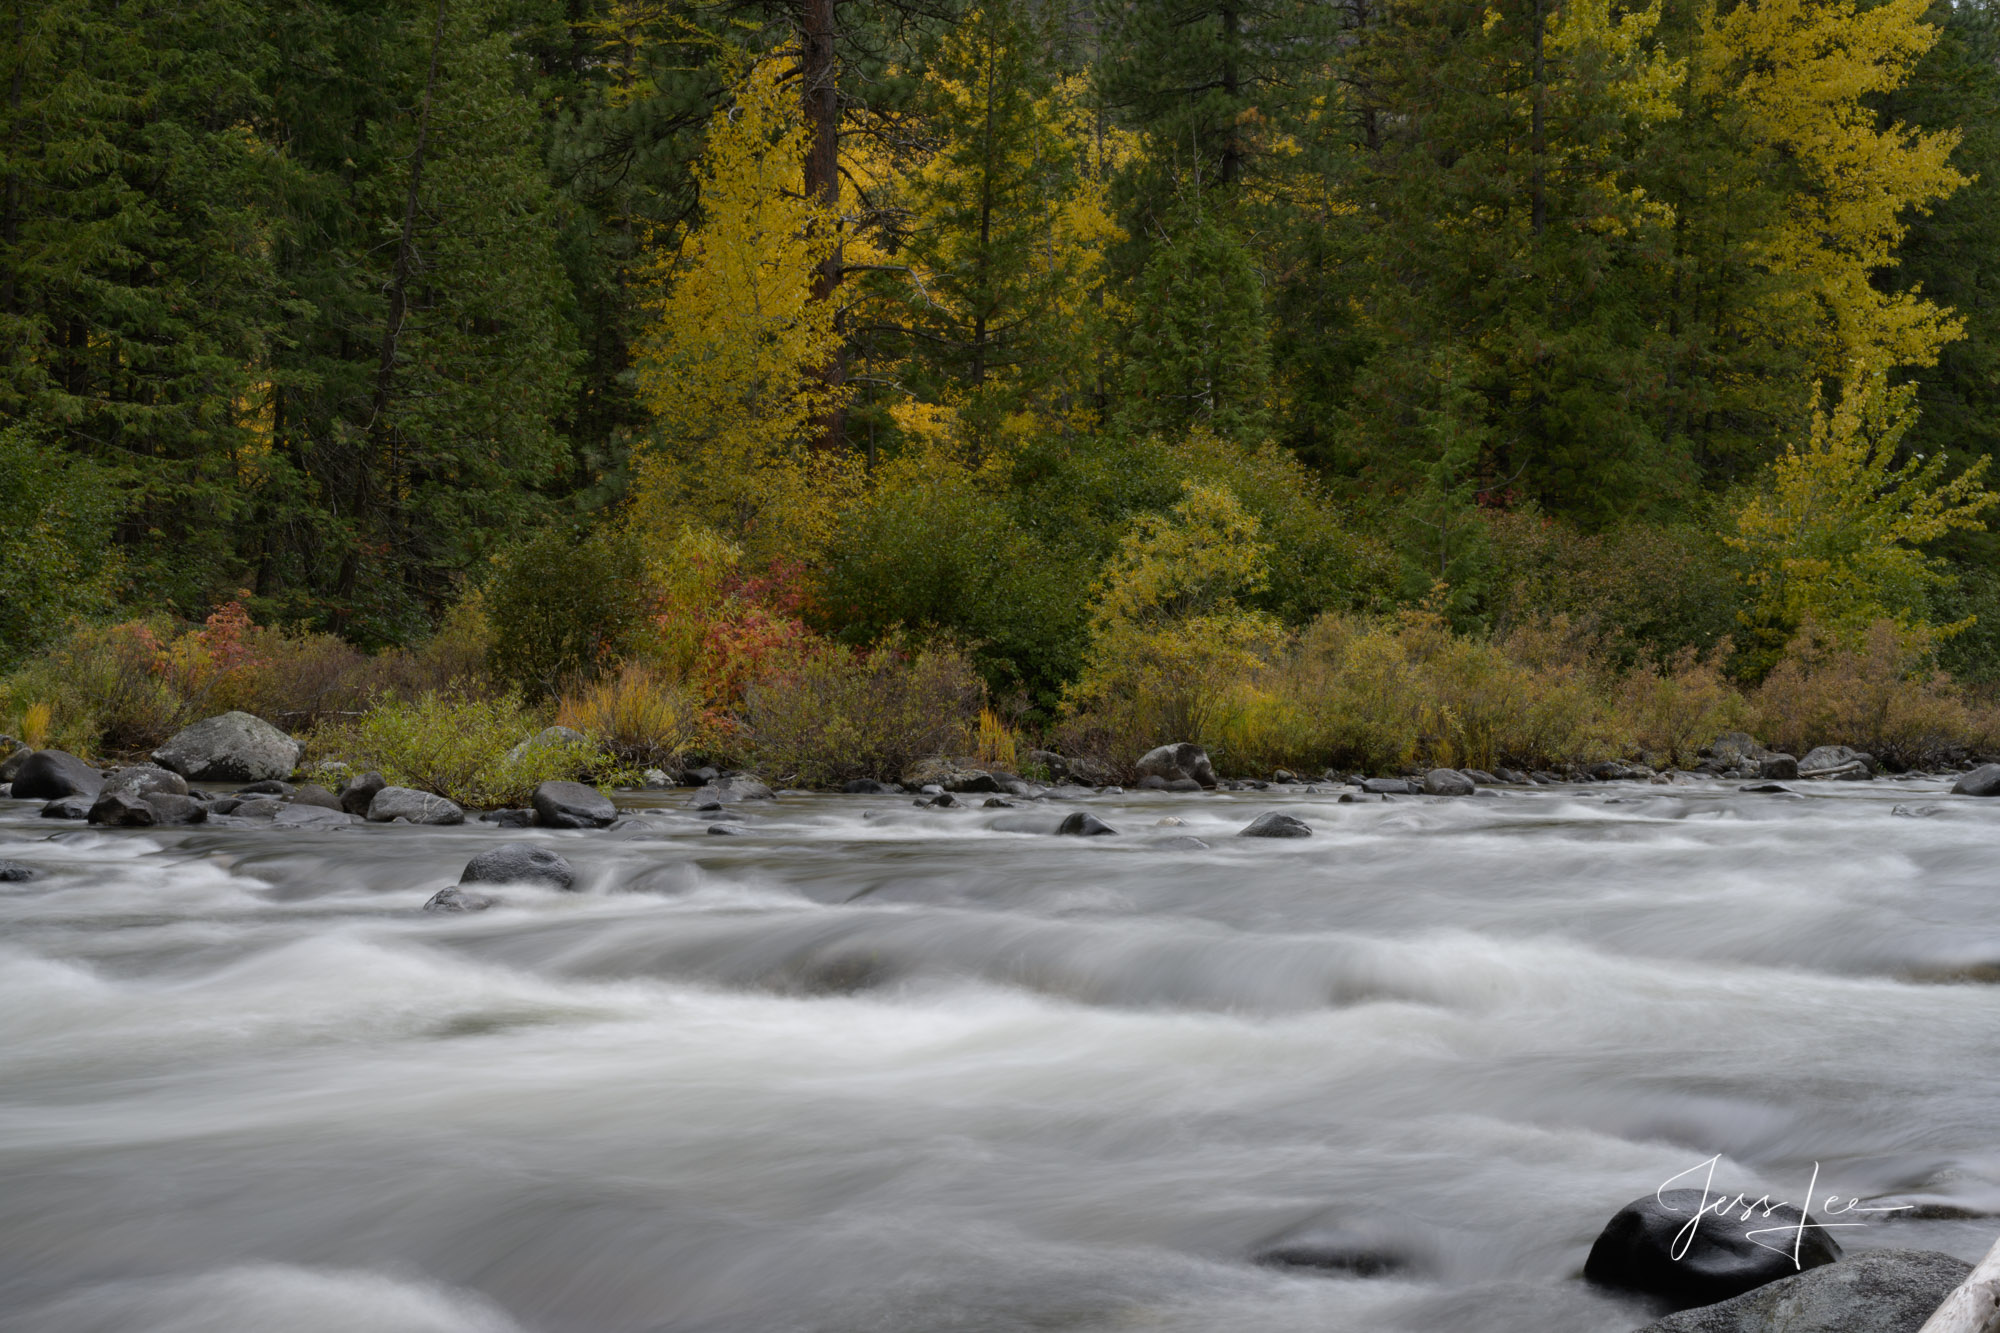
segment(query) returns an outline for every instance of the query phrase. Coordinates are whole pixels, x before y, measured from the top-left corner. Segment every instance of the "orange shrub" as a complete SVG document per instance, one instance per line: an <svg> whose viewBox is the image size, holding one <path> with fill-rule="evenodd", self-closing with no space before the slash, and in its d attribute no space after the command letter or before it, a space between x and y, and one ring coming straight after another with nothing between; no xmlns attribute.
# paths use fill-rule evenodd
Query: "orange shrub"
<svg viewBox="0 0 2000 1333"><path fill-rule="evenodd" d="M1932 766L1995 743L1996 720L1991 710L1975 708L1951 679L1931 665L1930 642L1886 620L1878 620L1857 640L1844 640L1808 624L1754 695L1757 724L1766 743L1799 756L1818 745L1845 744L1866 751L1893 768Z"/></svg>

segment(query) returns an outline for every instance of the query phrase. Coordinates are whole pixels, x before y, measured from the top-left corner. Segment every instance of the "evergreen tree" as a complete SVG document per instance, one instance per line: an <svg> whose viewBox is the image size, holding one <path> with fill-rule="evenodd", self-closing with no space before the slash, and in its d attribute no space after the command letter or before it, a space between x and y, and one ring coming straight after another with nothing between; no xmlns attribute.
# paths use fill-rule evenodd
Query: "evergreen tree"
<svg viewBox="0 0 2000 1333"><path fill-rule="evenodd" d="M1269 355L1261 277L1245 246L1228 228L1209 217L1195 215L1155 248L1139 283L1126 372L1125 397L1118 419L1126 429L1175 437L1205 428L1226 438L1255 442L1264 435L1268 419Z"/></svg>

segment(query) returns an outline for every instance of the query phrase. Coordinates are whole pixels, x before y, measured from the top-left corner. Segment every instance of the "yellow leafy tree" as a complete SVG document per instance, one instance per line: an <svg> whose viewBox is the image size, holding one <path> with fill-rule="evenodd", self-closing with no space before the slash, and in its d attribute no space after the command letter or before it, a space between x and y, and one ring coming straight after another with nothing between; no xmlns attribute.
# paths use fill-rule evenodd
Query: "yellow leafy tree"
<svg viewBox="0 0 2000 1333"><path fill-rule="evenodd" d="M1746 618L1768 663L1800 627L1809 624L1836 634L1857 635L1876 620L1892 620L1927 641L1959 632L1972 622L1932 627L1925 618L1926 593L1948 579L1940 562L1921 547L1954 529L1984 527L1983 513L2000 499L1981 485L1989 460L1982 457L1952 477L1945 456L1898 458L1899 444L1915 418L1914 384L1891 387L1885 373L1856 364L1833 410L1815 407L1806 439L1790 444L1772 465L1768 485L1739 506L1729 543L1749 557L1757 602Z"/></svg>
<svg viewBox="0 0 2000 1333"><path fill-rule="evenodd" d="M703 216L675 253L662 250L642 273L647 323L634 351L638 394L655 418L654 438L637 457L632 523L657 550L689 524L708 527L741 544L752 561L777 554L810 555L831 531L832 514L857 483L853 459L812 451L813 422L838 406L843 394L819 373L839 347L835 303L812 298L812 272L835 248L839 232L823 208L802 194L802 164L807 139L794 94L780 86L781 62L770 59L751 69L732 104L714 117L696 173Z"/></svg>
<svg viewBox="0 0 2000 1333"><path fill-rule="evenodd" d="M1920 132L1898 123L1881 129L1868 99L1899 87L1939 35L1923 21L1931 0L1892 0L1866 7L1849 0L1751 0L1720 11L1711 4L1702 17L1698 93L1735 109L1754 140L1802 172L1805 186L1790 193L1781 223L1763 258L1773 269L1810 279L1799 299L1820 302L1831 318L1828 369L1859 359L1876 366L1928 366L1963 331L1950 312L1913 291L1881 291L1874 279L1892 265L1911 211L1922 211L1968 182L1948 161L1959 139L1958 131Z"/></svg>
<svg viewBox="0 0 2000 1333"><path fill-rule="evenodd" d="M1260 523L1226 486L1187 480L1181 498L1168 513L1139 516L1105 567L1092 604L1089 644L1080 677L1067 696L1068 705L1140 747L1172 740L1204 739L1232 694L1282 640L1282 629L1274 617L1243 606L1239 598L1260 591L1267 581L1269 548L1259 541Z"/></svg>

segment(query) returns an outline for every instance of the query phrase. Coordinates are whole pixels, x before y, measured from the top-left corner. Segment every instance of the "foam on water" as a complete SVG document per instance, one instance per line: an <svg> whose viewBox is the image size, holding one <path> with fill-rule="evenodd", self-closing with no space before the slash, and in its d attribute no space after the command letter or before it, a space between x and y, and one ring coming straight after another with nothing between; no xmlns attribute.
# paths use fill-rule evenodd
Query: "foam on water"
<svg viewBox="0 0 2000 1333"><path fill-rule="evenodd" d="M2000 987L1937 980L2000 961L1989 886L2000 806L1942 799L1937 784L1821 790L1804 800L1640 788L1336 806L1330 799L1136 796L1091 804L1123 837L1065 840L1001 826L1024 811L915 811L877 799L787 798L726 840L671 810L608 834L371 828L281 835L251 829L47 834L26 805L0 811L0 851L48 873L0 890L0 1330L19 1333L135 1328L933 1333L937 1330L1629 1330L1638 1312L1575 1280L1591 1236L1616 1206L1714 1154L1719 1182L1799 1196L1814 1164L1843 1193L2000 1213ZM577 863L584 893L509 886L493 912L444 918L417 909L473 852L505 838L545 842ZM1390 1278L1305 1277L1248 1263L1257 1247L1293 1229L1330 1225L1393 1238L1413 1262ZM1890 1221L1844 1243L1920 1245L1976 1257L2000 1221ZM1275 843L1230 836L1263 807L1306 817L1316 838ZM1918 799L1942 810L1920 821L1890 811ZM1193 853L1161 845L1188 832L1213 844Z"/></svg>

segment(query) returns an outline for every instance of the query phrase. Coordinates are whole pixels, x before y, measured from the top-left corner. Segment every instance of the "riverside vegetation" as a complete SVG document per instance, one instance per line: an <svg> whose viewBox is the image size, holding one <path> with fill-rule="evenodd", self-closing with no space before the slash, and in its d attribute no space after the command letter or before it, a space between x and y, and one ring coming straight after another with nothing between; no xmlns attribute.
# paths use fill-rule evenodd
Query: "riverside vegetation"
<svg viewBox="0 0 2000 1333"><path fill-rule="evenodd" d="M1015 770L1043 747L1120 778L1160 742L1195 741L1223 772L1690 765L1719 733L1746 728L1791 753L1848 744L1900 769L2000 754L2000 571L1988 527L2000 346L2000 28L1987 5L1794 0L1328 5L1302 0L851 0L272 5L230 0L143 14L93 0L17 4L0 240L0 728L87 757L141 754L196 718L240 708L308 738L307 766L332 757L471 804L502 804L552 777L620 784L717 765L806 786L905 778L939 756ZM521 740L555 724L584 739L520 752Z"/></svg>

